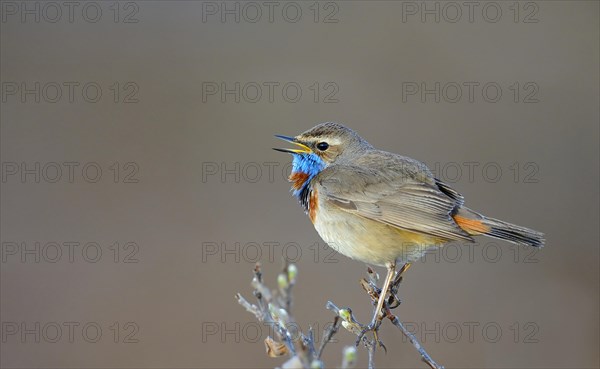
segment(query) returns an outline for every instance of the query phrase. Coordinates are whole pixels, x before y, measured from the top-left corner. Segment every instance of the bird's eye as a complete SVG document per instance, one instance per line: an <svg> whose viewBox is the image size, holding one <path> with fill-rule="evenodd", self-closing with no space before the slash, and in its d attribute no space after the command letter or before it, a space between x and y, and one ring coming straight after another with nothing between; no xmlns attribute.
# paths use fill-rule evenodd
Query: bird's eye
<svg viewBox="0 0 600 369"><path fill-rule="evenodd" d="M329 147L329 144L326 142L318 142L316 146L318 150L322 151L326 151Z"/></svg>

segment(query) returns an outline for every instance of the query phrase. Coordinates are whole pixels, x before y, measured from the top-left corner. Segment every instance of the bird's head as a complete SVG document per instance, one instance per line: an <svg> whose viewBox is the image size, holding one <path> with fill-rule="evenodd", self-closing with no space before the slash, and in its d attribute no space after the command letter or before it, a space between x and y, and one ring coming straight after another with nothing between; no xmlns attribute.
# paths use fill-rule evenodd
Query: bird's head
<svg viewBox="0 0 600 369"><path fill-rule="evenodd" d="M294 137L276 135L276 137L294 144L297 148L274 148L274 150L293 154L293 165L290 180L294 183L293 188L294 191L300 191L318 173L330 165L344 161L351 160L354 156L362 151L372 147L354 131L340 124L331 122L327 122L318 125Z"/></svg>
<svg viewBox="0 0 600 369"><path fill-rule="evenodd" d="M324 168L336 162L351 158L360 151L372 147L354 131L340 124L331 122L327 122L318 125L294 137L276 135L276 137L292 143L298 147L293 149L275 148L274 150L293 154L295 162L306 160L313 161L319 164Z"/></svg>

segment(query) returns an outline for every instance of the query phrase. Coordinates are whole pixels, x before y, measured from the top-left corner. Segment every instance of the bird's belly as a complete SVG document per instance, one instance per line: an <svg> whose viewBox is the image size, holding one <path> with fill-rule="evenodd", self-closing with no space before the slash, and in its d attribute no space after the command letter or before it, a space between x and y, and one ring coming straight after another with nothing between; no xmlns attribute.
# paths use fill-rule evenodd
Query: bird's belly
<svg viewBox="0 0 600 369"><path fill-rule="evenodd" d="M329 209L329 211L319 211L314 222L315 228L323 240L333 249L348 257L370 264L382 266L396 260L401 263L410 262L420 258L431 247L441 242L435 237L400 229L390 226L340 210Z"/></svg>

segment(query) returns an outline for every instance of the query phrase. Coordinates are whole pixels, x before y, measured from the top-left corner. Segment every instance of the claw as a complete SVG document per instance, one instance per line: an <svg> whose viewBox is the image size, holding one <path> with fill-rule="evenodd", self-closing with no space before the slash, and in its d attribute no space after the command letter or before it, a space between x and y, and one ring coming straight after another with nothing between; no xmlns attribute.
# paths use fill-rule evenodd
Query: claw
<svg viewBox="0 0 600 369"><path fill-rule="evenodd" d="M401 305L401 301L396 294L397 293L391 292L390 291L390 295L388 299L387 304L389 309L394 309Z"/></svg>
<svg viewBox="0 0 600 369"><path fill-rule="evenodd" d="M384 351L386 355L387 353L387 349L386 347L381 340L378 340L378 344Z"/></svg>

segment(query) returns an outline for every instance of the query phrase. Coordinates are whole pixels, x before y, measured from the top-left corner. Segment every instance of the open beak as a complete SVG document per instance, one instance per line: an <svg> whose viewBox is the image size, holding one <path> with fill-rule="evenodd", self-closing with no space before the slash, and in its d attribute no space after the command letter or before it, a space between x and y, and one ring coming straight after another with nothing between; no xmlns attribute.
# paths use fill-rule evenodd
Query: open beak
<svg viewBox="0 0 600 369"><path fill-rule="evenodd" d="M304 154L309 153L312 151L309 147L302 143L297 140L296 138L287 136L280 135L276 135L274 136L278 138L291 143L299 147L299 149L274 148L273 149L277 151L288 153L297 154Z"/></svg>

